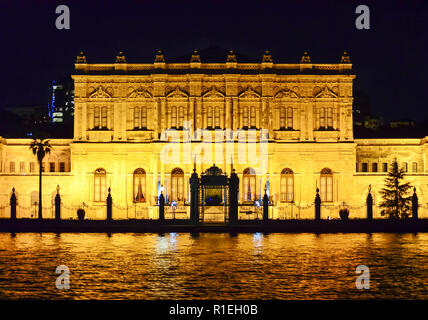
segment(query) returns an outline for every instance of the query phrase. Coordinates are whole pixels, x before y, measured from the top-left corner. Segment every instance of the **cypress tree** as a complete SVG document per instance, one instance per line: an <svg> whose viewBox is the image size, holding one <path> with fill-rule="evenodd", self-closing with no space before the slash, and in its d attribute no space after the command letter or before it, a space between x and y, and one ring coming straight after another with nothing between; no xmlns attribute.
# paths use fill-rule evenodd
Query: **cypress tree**
<svg viewBox="0 0 428 320"><path fill-rule="evenodd" d="M409 191L412 187L409 182L405 183L401 183L404 177L405 173L404 168L399 168L398 164L396 160L394 160L390 167L387 177L385 179L385 187L381 189L380 193L382 197L382 202L381 200L380 207L384 209L381 211L381 215L387 217L391 219L401 219L408 218L410 214L411 210L411 201L412 197L407 195Z"/></svg>

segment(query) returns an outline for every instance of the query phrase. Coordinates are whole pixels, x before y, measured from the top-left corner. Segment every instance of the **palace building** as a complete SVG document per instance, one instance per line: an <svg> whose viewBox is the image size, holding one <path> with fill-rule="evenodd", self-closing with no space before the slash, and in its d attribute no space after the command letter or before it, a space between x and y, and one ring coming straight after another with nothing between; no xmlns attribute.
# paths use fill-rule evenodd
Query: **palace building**
<svg viewBox="0 0 428 320"><path fill-rule="evenodd" d="M275 63L267 50L259 63L241 63L232 50L224 58L224 62L207 62L195 51L186 63L166 63L163 53L158 51L153 63L128 63L123 53L117 55L115 63L104 64L88 63L83 52L77 57L74 76L74 139L51 139L53 150L43 161L43 218L54 218L53 200L58 188L62 199L62 219L77 218L76 209L83 206L89 219L106 219L106 198L110 187L113 200L113 219L158 219L158 197L162 191L166 199L166 218L173 214L178 218L189 217L190 190L189 179L194 169L200 175L214 164L229 176L233 167L239 178L239 219L262 218L258 205L266 191L270 200L270 217L274 219L312 219L314 215L314 199L318 187L322 202L322 218L339 218L339 208L346 205L350 210L350 218L364 218L366 214L365 201L370 188L374 201L374 218L380 218L379 196L389 164L395 159L407 170L406 178L415 188L421 205L426 206L428 199L428 137L413 139L354 139L352 114L354 74L349 56L345 52L337 64L314 64L306 51L298 64ZM0 139L0 217L10 217L9 201L13 187L18 200L17 217L37 217L38 185L38 162L29 149L31 139ZM221 220L223 212L220 204L206 207L207 220ZM421 209L418 217L428 217L427 209ZM208 143L206 137L212 137L213 143Z"/></svg>

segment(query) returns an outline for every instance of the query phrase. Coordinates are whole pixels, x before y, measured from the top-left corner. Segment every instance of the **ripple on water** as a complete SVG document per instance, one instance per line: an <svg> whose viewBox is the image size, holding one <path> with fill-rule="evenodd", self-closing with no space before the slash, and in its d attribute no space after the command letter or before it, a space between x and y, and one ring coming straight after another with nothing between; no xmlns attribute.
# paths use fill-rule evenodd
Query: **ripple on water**
<svg viewBox="0 0 428 320"><path fill-rule="evenodd" d="M113 234L109 237L104 234L27 234L12 236L0 233L0 297L4 299L23 298L46 299L368 299L372 298L389 299L428 299L427 288L428 234L321 234L239 234L232 237L228 234L199 234L197 238L188 234ZM356 275L355 270L358 265L365 265L370 268L371 290L361 291L355 288ZM68 265L70 273L70 290L58 290L55 286L55 268L61 264Z"/></svg>

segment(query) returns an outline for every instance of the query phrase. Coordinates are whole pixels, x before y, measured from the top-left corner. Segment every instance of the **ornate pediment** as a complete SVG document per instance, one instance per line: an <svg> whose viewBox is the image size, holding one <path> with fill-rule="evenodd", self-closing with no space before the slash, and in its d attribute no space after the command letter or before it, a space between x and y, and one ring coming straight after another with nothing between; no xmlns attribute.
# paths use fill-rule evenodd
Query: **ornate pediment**
<svg viewBox="0 0 428 320"><path fill-rule="evenodd" d="M188 94L182 90L177 86L175 89L170 92L167 96L169 98L188 98Z"/></svg>
<svg viewBox="0 0 428 320"><path fill-rule="evenodd" d="M255 90L250 87L249 87L239 95L239 98L260 98L260 94L258 94Z"/></svg>
<svg viewBox="0 0 428 320"><path fill-rule="evenodd" d="M281 90L275 94L274 99L292 98L299 98L298 94L294 91L290 89L286 88Z"/></svg>
<svg viewBox="0 0 428 320"><path fill-rule="evenodd" d="M320 87L315 87L314 90L314 96L317 98L337 98L337 94L330 89L326 86L322 89L318 88Z"/></svg>
<svg viewBox="0 0 428 320"><path fill-rule="evenodd" d="M214 166L212 166L205 171L204 174L205 175L216 176L221 175L223 174L221 169L214 164L212 165Z"/></svg>
<svg viewBox="0 0 428 320"><path fill-rule="evenodd" d="M138 88L134 90L129 94L128 98L152 98L152 96L150 92L145 89L141 87Z"/></svg>
<svg viewBox="0 0 428 320"><path fill-rule="evenodd" d="M111 93L110 95L107 91L108 89L109 88L105 89L101 86L99 86L99 87L95 89L90 93L89 98L96 98L94 99L101 98L111 98Z"/></svg>
<svg viewBox="0 0 428 320"><path fill-rule="evenodd" d="M225 97L224 94L219 91L213 86L211 89L206 92L203 96L205 98L223 98Z"/></svg>

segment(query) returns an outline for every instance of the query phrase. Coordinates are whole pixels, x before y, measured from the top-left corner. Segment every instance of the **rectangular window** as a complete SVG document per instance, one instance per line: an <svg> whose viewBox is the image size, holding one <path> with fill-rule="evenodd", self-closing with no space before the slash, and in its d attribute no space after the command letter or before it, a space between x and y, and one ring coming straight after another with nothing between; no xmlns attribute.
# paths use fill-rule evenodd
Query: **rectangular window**
<svg viewBox="0 0 428 320"><path fill-rule="evenodd" d="M175 107L174 106L171 110L171 126L172 128L176 128L177 126L177 108Z"/></svg>
<svg viewBox="0 0 428 320"><path fill-rule="evenodd" d="M248 129L249 123L249 118L248 109L246 106L243 110L243 127L247 127Z"/></svg>
<svg viewBox="0 0 428 320"><path fill-rule="evenodd" d="M378 172L378 164L376 163L372 163L372 172Z"/></svg>
<svg viewBox="0 0 428 320"><path fill-rule="evenodd" d="M387 163L383 163L383 172L388 172L388 164Z"/></svg>
<svg viewBox="0 0 428 320"><path fill-rule="evenodd" d="M135 109L134 107L134 128L136 129L140 128L140 108L136 107Z"/></svg>
<svg viewBox="0 0 428 320"><path fill-rule="evenodd" d="M147 110L144 106L141 110L141 127L143 128L147 128Z"/></svg>
<svg viewBox="0 0 428 320"><path fill-rule="evenodd" d="M250 123L252 128L255 128L256 126L256 109L257 108L253 107L251 109L250 122L252 123Z"/></svg>
<svg viewBox="0 0 428 320"><path fill-rule="evenodd" d="M362 163L362 172L368 172L368 164L366 163Z"/></svg>
<svg viewBox="0 0 428 320"><path fill-rule="evenodd" d="M107 108L105 107L104 106L101 110L101 127L103 128L107 128Z"/></svg>
<svg viewBox="0 0 428 320"><path fill-rule="evenodd" d="M287 107L287 127L288 129L292 129L293 127L293 110L290 106L288 109Z"/></svg>
<svg viewBox="0 0 428 320"><path fill-rule="evenodd" d="M412 172L417 172L418 170L417 166L417 162L413 162L412 165Z"/></svg>
<svg viewBox="0 0 428 320"><path fill-rule="evenodd" d="M35 172L35 162L30 162L30 172Z"/></svg>
<svg viewBox="0 0 428 320"><path fill-rule="evenodd" d="M43 161L42 164L41 171L44 172L45 172L45 164Z"/></svg>
<svg viewBox="0 0 428 320"><path fill-rule="evenodd" d="M94 110L94 128L98 129L100 126L100 111L99 107L95 107Z"/></svg>
<svg viewBox="0 0 428 320"><path fill-rule="evenodd" d="M13 173L15 172L15 162L10 162L10 172Z"/></svg>
<svg viewBox="0 0 428 320"><path fill-rule="evenodd" d="M177 126L178 128L182 128L183 127L184 117L184 109L183 107L179 107L178 112L178 122Z"/></svg>
<svg viewBox="0 0 428 320"><path fill-rule="evenodd" d="M320 108L319 111L319 127L321 128L325 128L326 124L325 121L326 123L325 114L325 108Z"/></svg>
<svg viewBox="0 0 428 320"><path fill-rule="evenodd" d="M280 110L280 129L281 129L285 128L286 122L286 111L284 107L281 107Z"/></svg>
<svg viewBox="0 0 428 320"><path fill-rule="evenodd" d="M405 172L408 172L408 163L406 162L403 163L403 168Z"/></svg>
<svg viewBox="0 0 428 320"><path fill-rule="evenodd" d="M55 163L54 162L50 162L49 165L49 172L55 172Z"/></svg>
<svg viewBox="0 0 428 320"><path fill-rule="evenodd" d="M59 171L61 172L65 172L65 163L64 162L60 162L59 165Z"/></svg>
<svg viewBox="0 0 428 320"><path fill-rule="evenodd" d="M25 162L20 162L20 171L21 173L25 172Z"/></svg>
<svg viewBox="0 0 428 320"><path fill-rule="evenodd" d="M327 108L327 126L328 128L332 128L333 126L333 108Z"/></svg>
<svg viewBox="0 0 428 320"><path fill-rule="evenodd" d="M221 108L217 107L215 109L215 128L220 128L220 109Z"/></svg>
<svg viewBox="0 0 428 320"><path fill-rule="evenodd" d="M207 107L207 128L212 128L213 124L213 120L212 107Z"/></svg>

